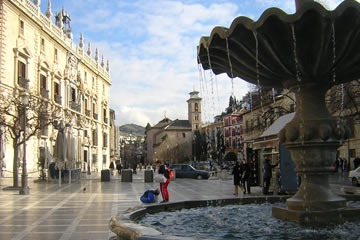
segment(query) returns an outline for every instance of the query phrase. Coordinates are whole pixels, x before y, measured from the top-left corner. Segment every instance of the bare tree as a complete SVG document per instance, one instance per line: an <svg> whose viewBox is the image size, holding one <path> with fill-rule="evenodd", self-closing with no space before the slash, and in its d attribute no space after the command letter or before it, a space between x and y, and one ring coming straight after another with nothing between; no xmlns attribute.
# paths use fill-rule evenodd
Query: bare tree
<svg viewBox="0 0 360 240"><path fill-rule="evenodd" d="M6 135L11 138L14 151L13 166L13 187L18 187L18 175L19 161L18 157L21 144L22 145L32 137L37 135L40 131L47 131L48 125L52 123L53 116L56 109L51 105L47 99L37 96L33 94L29 94L29 102L25 105L22 101L18 90L13 90L7 91L3 89L0 95L0 125L4 127ZM24 139L24 120L26 125L26 135Z"/></svg>

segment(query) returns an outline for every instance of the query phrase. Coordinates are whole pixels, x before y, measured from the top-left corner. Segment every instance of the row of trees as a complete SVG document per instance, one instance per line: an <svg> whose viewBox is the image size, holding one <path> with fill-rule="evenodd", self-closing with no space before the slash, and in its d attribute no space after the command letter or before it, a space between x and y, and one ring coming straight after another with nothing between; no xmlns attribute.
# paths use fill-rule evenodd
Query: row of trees
<svg viewBox="0 0 360 240"><path fill-rule="evenodd" d="M21 91L17 89L7 89L2 87L0 91L0 124L2 133L3 141L11 141L14 152L13 165L13 187L19 187L19 181L18 179L20 162L19 155L20 147L31 138L39 135L43 131L47 131L47 127L56 120L56 114L60 110L50 104L48 100L25 90ZM24 136L24 124L26 128L26 136ZM28 97L28 102L23 100Z"/></svg>

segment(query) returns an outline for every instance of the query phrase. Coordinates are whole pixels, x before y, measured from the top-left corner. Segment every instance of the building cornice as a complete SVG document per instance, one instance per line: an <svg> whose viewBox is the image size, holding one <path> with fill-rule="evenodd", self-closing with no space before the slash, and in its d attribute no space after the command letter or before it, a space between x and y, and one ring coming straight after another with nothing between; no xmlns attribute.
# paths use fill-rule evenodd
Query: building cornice
<svg viewBox="0 0 360 240"><path fill-rule="evenodd" d="M41 14L40 8L35 5L29 0L8 0L7 2L12 3L13 7L20 10L28 17L33 20L33 23L38 25L40 29L42 29L55 41L65 49L70 52L79 59L79 61L91 69L94 73L102 78L110 85L112 84L110 77L110 73L106 69L106 67L101 66L101 64L90 57L83 49L78 46L59 29L53 22L42 13Z"/></svg>

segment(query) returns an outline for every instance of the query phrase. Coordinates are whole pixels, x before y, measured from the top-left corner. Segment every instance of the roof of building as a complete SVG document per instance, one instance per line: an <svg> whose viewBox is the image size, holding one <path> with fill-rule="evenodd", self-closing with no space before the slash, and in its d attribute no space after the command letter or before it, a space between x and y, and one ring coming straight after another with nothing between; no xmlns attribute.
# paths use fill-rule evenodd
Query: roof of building
<svg viewBox="0 0 360 240"><path fill-rule="evenodd" d="M170 124L170 123L173 121L168 118L166 117L160 121L155 125L151 128L163 128Z"/></svg>
<svg viewBox="0 0 360 240"><path fill-rule="evenodd" d="M294 112L282 116L277 119L268 129L264 131L262 135L259 137L265 137L275 135L277 135L283 127L293 119L295 115L295 112Z"/></svg>
<svg viewBox="0 0 360 240"><path fill-rule="evenodd" d="M192 128L192 127L189 121L187 120L180 120L176 119L167 126L164 128L168 130L181 129L187 129L191 130Z"/></svg>

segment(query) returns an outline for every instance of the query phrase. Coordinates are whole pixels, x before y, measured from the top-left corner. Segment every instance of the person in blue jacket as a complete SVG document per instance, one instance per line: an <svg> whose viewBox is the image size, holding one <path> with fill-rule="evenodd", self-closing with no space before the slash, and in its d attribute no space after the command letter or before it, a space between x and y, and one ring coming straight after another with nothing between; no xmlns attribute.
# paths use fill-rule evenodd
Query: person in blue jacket
<svg viewBox="0 0 360 240"><path fill-rule="evenodd" d="M144 203L152 203L156 202L156 196L158 196L160 192L159 191L158 189L154 190L149 190L145 191L143 195L140 198L140 200Z"/></svg>

